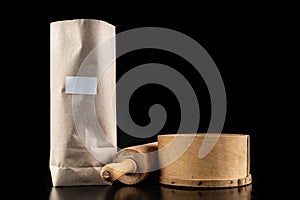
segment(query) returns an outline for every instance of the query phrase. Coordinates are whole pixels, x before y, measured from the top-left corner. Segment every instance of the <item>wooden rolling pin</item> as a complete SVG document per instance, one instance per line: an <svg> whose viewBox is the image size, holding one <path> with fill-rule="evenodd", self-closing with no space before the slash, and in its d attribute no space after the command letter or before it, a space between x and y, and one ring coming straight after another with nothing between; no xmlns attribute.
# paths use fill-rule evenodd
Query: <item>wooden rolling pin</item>
<svg viewBox="0 0 300 200"><path fill-rule="evenodd" d="M100 173L101 177L105 180L109 182L114 182L116 179L125 184L132 185L138 183L142 181L146 178L157 168L158 164L157 155L158 143L156 142L135 146L125 148L118 152L113 161L113 163L106 164L102 169Z"/></svg>

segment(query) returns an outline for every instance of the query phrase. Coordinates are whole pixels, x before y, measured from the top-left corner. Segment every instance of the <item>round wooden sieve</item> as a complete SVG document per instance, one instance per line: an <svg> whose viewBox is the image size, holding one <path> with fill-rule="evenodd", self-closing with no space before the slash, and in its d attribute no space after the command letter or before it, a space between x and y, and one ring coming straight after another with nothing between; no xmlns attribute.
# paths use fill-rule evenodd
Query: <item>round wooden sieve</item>
<svg viewBox="0 0 300 200"><path fill-rule="evenodd" d="M250 139L249 135L235 134L221 134L212 150L203 158L199 158L199 150L207 134L171 134L169 135L158 135L158 148L161 149L176 137L177 143L168 151L164 151L163 155L159 150L158 155L160 165L163 166L178 153L178 151L183 149L180 148L180 144L186 141L187 137L194 137L190 145L184 151L180 157L160 170L160 183L167 185L193 187L208 187L212 188L219 187L234 187L247 185L251 183L250 166ZM208 134L211 137L217 137L217 135L212 134Z"/></svg>

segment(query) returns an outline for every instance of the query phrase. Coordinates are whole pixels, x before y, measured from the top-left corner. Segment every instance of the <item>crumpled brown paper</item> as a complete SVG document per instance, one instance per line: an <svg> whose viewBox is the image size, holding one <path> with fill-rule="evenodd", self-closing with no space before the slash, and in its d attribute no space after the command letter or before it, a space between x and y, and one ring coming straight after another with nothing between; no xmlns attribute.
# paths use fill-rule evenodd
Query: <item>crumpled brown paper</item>
<svg viewBox="0 0 300 200"><path fill-rule="evenodd" d="M96 52L96 61L86 61L86 59L95 48L103 42L115 36L115 27L103 21L97 20L92 20L80 19L55 22L51 23L50 53L51 69L51 135L50 168L53 186L89 185L109 184L100 178L99 172L104 164L111 161L116 152L116 130L115 115L112 108L115 104L113 93L115 86L115 62L111 63L109 67L105 69L101 65L101 55L105 52L110 51L109 54L114 56L115 47L112 44L108 49L105 45L101 50ZM90 76L98 78L97 95L73 94L65 94L66 80L66 76L78 76L78 74L82 76ZM90 70L80 70L84 61L86 65L84 69L92 69ZM95 116L91 115L92 111L96 112ZM99 64L97 59L100 59Z"/></svg>

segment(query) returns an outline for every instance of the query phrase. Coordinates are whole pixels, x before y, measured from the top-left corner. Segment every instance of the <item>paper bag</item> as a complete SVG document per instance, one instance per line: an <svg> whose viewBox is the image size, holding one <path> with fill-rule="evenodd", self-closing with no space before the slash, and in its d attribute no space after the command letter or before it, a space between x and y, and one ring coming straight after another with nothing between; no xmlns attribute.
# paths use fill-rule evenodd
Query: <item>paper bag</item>
<svg viewBox="0 0 300 200"><path fill-rule="evenodd" d="M51 23L50 40L51 106L51 137L50 168L53 186L90 185L108 184L100 178L99 172L104 164L112 161L113 157L116 153L116 119L114 111L115 107L115 97L114 93L115 87L115 42L114 38L115 34L115 27L103 21L95 20L80 19L76 20L59 21Z"/></svg>

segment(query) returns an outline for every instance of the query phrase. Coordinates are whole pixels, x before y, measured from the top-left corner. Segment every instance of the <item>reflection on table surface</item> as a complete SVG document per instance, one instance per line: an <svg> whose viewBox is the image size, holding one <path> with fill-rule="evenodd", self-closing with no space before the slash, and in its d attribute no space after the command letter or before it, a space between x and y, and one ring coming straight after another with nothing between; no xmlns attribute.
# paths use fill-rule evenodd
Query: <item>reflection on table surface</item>
<svg viewBox="0 0 300 200"><path fill-rule="evenodd" d="M165 199L169 200L170 199L174 200L185 199L194 200L198 199L205 200L250 200L251 198L252 185L248 185L248 186L236 188L218 189L212 189L190 190L184 189L186 190L172 188L160 187L161 197L161 199Z"/></svg>
<svg viewBox="0 0 300 200"><path fill-rule="evenodd" d="M152 199L173 200L178 200L187 199L192 200L196 199L207 200L230 200L250 200L251 198L252 185L237 188L217 189L202 189L180 188L167 187L160 185L147 185L127 186L121 185L116 186L115 185L111 186L95 186L73 187L64 187L52 188L49 199L52 200L84 200L91 199L104 200L108 199L117 200L148 200Z"/></svg>

